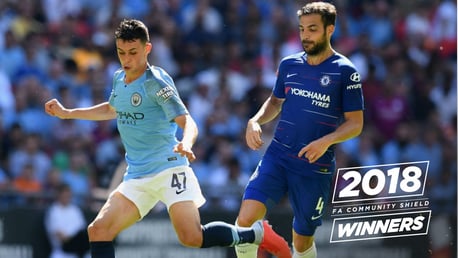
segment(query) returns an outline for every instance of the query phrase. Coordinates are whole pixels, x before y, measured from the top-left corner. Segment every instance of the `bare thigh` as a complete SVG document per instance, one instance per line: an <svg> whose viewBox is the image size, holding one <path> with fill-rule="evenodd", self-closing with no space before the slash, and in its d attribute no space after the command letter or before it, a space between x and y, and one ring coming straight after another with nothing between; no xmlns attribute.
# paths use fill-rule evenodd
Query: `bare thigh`
<svg viewBox="0 0 458 258"><path fill-rule="evenodd" d="M181 244L188 247L201 247L203 238L202 233L202 228L200 220L200 215L198 209L193 201L183 201L172 204L169 209L169 213L172 224L173 225L178 238Z"/></svg>
<svg viewBox="0 0 458 258"><path fill-rule="evenodd" d="M138 210L134 203L132 202L119 192L115 192L110 196L88 228L88 232L90 241L111 241L123 230L135 223L141 218Z"/></svg>

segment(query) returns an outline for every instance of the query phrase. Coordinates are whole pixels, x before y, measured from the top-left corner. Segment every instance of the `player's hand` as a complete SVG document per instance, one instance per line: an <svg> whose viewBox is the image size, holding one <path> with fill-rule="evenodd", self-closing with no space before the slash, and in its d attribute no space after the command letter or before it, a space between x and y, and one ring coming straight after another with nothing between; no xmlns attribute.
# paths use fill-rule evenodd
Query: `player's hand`
<svg viewBox="0 0 458 258"><path fill-rule="evenodd" d="M309 163L313 163L319 159L326 151L328 148L330 146L321 139L317 139L317 140L311 142L300 150L298 154L298 157L303 157L303 156L309 160Z"/></svg>
<svg viewBox="0 0 458 258"><path fill-rule="evenodd" d="M57 99L52 99L45 103L45 104L44 108L46 113L52 116L54 116L58 117L62 119L65 118L64 115L66 110L62 105Z"/></svg>
<svg viewBox="0 0 458 258"><path fill-rule="evenodd" d="M247 124L246 133L246 140L248 147L252 149L253 150L258 150L264 143L261 137L262 135L262 131L261 127L259 123L251 120L249 120Z"/></svg>
<svg viewBox="0 0 458 258"><path fill-rule="evenodd" d="M181 142L176 145L175 145L173 150L175 153L179 153L181 156L185 157L190 161L188 162L193 162L196 158L196 157L191 148L189 145L185 144L182 142Z"/></svg>

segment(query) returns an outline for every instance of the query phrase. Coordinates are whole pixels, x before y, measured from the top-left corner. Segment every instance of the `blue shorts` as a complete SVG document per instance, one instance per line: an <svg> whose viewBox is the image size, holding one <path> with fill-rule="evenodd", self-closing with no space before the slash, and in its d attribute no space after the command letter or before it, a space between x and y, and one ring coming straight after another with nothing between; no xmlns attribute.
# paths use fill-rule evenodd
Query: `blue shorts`
<svg viewBox="0 0 458 258"><path fill-rule="evenodd" d="M326 207L330 192L330 187L332 179L332 173L320 175L313 174L313 176L308 176L303 170L303 174L286 168L285 163L288 159L278 153L269 153L267 152L248 182L243 198L244 200L249 199L260 201L265 204L268 210L280 202L287 194L294 213L293 226L294 231L300 235L309 236L314 235L316 228L322 224L321 218L324 214L324 208Z"/></svg>

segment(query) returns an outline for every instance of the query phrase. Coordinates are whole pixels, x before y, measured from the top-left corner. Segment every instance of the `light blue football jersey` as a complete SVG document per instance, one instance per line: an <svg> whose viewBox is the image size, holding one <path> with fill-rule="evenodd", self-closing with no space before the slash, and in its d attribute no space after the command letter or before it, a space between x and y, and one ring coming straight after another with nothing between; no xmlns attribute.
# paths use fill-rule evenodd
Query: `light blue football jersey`
<svg viewBox="0 0 458 258"><path fill-rule="evenodd" d="M176 137L177 125L173 119L189 112L182 101L171 77L162 68L149 65L144 74L134 81L128 84L124 82L125 73L122 69L115 72L113 80L113 88L109 100L110 105L114 107L117 113L117 125L125 151L125 158L128 166L123 180L141 177L159 172L168 168L189 164L188 160L173 151L173 147L179 142Z"/></svg>

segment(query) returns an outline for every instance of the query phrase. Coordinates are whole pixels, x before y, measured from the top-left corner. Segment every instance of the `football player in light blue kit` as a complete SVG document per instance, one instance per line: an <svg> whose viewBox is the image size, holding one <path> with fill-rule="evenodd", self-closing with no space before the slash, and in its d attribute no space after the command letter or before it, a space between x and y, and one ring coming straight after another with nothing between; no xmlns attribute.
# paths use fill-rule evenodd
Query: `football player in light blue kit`
<svg viewBox="0 0 458 258"><path fill-rule="evenodd" d="M313 236L317 227L322 223L321 219L328 200L332 176L335 170L335 144L359 135L363 126L363 102L362 87L359 74L352 63L345 57L332 49L330 39L334 29L336 17L336 10L334 5L324 2L314 2L306 5L298 11L300 37L304 51L284 58L280 63L275 86L271 95L256 114L247 122L246 139L249 148L256 150L263 146L261 125L269 122L279 116L278 123L272 141L247 186L237 220L237 225L247 226L264 217L268 209L275 205L287 194L294 214L293 226L293 258L303 257L315 258L317 254ZM257 245L241 245L236 247L239 258L255 257Z"/></svg>
<svg viewBox="0 0 458 258"><path fill-rule="evenodd" d="M88 227L92 258L115 258L113 240L121 231L140 220L161 200L167 206L170 218L179 240L184 246L202 248L214 246L232 246L242 243L260 243L263 237L263 226L261 221L255 223L253 227L239 228L223 222L214 222L201 226L198 208L205 202L196 177L188 164L195 159L192 147L198 134L196 125L179 96L171 77L161 68L148 65L147 57L152 48L146 26L141 21L129 19L121 22L115 33L117 52L122 68L114 74L112 91L109 101L86 108L66 109L56 98L45 103L45 109L48 114L64 119L77 119L100 120L117 119L117 125L126 153L125 158L128 166L122 183L112 192L94 220ZM183 129L183 135L181 141L176 138L177 126Z"/></svg>

